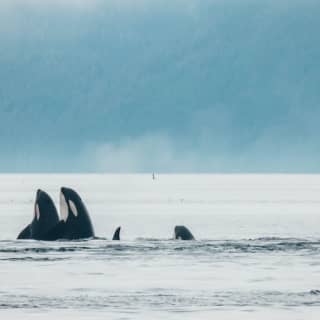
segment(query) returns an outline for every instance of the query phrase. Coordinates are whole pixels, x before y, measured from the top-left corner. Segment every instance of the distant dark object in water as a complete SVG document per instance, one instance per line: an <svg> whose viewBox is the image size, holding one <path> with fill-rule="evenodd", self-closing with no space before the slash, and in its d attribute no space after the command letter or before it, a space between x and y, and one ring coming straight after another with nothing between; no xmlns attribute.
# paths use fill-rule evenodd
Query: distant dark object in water
<svg viewBox="0 0 320 320"><path fill-rule="evenodd" d="M174 231L174 237L175 239L184 240L195 240L194 236L192 234L189 230L189 229L184 226L175 226Z"/></svg>
<svg viewBox="0 0 320 320"><path fill-rule="evenodd" d="M50 230L56 226L59 222L59 216L56 208L53 201L47 193L39 189L38 189L34 206L34 216L32 222L26 227L22 230L18 236L18 239L28 239L43 240L47 240L47 235Z"/></svg>
<svg viewBox="0 0 320 320"><path fill-rule="evenodd" d="M319 295L320 294L320 290L312 290L311 289L310 294L315 295Z"/></svg>
<svg viewBox="0 0 320 320"><path fill-rule="evenodd" d="M112 240L120 240L120 233L121 227L120 226L115 230Z"/></svg>

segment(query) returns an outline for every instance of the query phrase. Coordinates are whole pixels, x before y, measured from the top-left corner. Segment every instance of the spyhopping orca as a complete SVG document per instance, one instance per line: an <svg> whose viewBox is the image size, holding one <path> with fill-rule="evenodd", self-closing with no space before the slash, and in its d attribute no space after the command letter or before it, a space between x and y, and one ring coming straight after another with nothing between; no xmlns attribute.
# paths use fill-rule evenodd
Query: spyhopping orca
<svg viewBox="0 0 320 320"><path fill-rule="evenodd" d="M93 226L87 209L85 205L80 197L77 192L69 188L63 187L62 186L60 194L60 212L62 220L48 233L49 240L65 239L72 240L94 237L95 236Z"/></svg>
<svg viewBox="0 0 320 320"><path fill-rule="evenodd" d="M184 226L175 226L174 231L174 237L175 239L186 240L195 240L194 236L192 234L189 230L189 229Z"/></svg>
<svg viewBox="0 0 320 320"><path fill-rule="evenodd" d="M47 240L47 235L50 230L58 224L59 220L58 213L53 201L47 193L39 189L37 191L36 198L34 206L34 216L32 222L26 227L22 230L18 236L18 239L28 239L43 240Z"/></svg>
<svg viewBox="0 0 320 320"><path fill-rule="evenodd" d="M120 233L121 227L120 226L115 230L112 240L120 240Z"/></svg>

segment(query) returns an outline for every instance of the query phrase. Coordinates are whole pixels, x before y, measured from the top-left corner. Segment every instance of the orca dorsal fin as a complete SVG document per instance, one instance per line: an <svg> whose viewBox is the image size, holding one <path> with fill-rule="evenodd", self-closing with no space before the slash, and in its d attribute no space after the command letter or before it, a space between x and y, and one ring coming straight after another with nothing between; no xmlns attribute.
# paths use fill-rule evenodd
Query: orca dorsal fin
<svg viewBox="0 0 320 320"><path fill-rule="evenodd" d="M115 230L112 240L120 240L120 233L121 227L120 226Z"/></svg>

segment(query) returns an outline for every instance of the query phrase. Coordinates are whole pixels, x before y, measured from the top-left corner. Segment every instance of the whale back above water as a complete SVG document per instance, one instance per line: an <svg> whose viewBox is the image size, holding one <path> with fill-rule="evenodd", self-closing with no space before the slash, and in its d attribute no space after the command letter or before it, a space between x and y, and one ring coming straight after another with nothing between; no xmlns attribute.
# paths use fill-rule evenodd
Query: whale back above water
<svg viewBox="0 0 320 320"><path fill-rule="evenodd" d="M178 240L195 240L194 236L193 235L187 227L183 226L175 226L174 231L174 238Z"/></svg>

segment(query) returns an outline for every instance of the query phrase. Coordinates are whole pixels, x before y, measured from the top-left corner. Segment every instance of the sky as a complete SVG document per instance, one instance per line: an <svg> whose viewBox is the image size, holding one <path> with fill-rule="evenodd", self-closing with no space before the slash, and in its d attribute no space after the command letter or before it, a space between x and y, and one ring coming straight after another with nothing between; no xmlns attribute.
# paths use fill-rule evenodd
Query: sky
<svg viewBox="0 0 320 320"><path fill-rule="evenodd" d="M319 88L320 78L320 2L316 0L156 0L152 1L142 0L1 0L0 8L0 172L166 172L225 173L252 172L320 173L320 92Z"/></svg>

